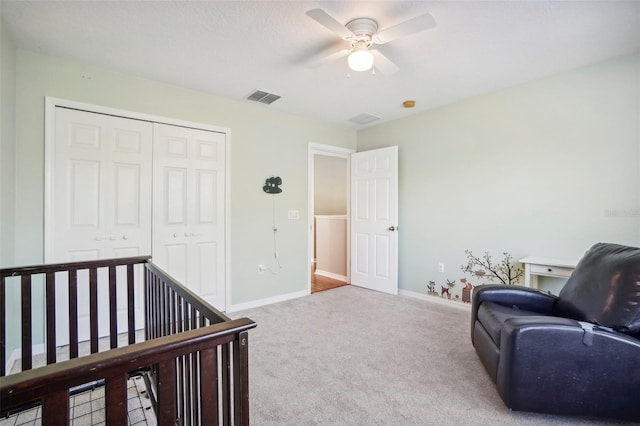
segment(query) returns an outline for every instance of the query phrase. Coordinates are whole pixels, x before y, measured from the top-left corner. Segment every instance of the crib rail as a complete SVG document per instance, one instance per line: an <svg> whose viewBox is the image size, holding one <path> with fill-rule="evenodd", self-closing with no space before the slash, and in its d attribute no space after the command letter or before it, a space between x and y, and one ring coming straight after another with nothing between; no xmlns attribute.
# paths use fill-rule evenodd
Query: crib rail
<svg viewBox="0 0 640 426"><path fill-rule="evenodd" d="M149 374L159 424L176 424L187 425L208 424L243 425L249 423L248 374L248 329L256 326L250 319L231 320L152 263L149 256L0 269L0 406L3 412L32 403L43 403L43 424L69 424L69 388L96 380L105 380L107 424L120 424L126 417L126 378L128 373L143 370ZM5 367L7 359L7 329L20 329L21 355L21 372L9 375ZM40 305L44 307L44 349L47 365L39 368L34 364L34 334L39 322L33 319ZM62 313L68 317L69 355L65 360L55 354L59 340L55 323ZM89 306L89 338L83 343L78 322L79 305L85 303ZM136 335L136 297L144 300L144 340ZM68 287L68 312L57 312L56 291L61 286ZM109 324L107 333L98 329L98 309L108 309ZM119 324L116 310L122 311L122 294L126 295L126 324ZM19 303L19 309L12 309L13 315L7 317L8 303ZM107 300L99 299L99 286L104 295L105 284L108 288ZM100 344L105 338L109 341L106 349ZM118 335L126 337L124 343L118 340Z"/></svg>
<svg viewBox="0 0 640 426"><path fill-rule="evenodd" d="M79 262L50 264L13 268L0 269L0 305L3 309L3 313L0 317L0 376L6 376L7 348L7 303L20 303L20 322L15 321L10 325L20 329L21 343L21 372L33 368L33 352L34 310L45 308L45 344L46 363L51 364L57 361L56 347L60 345L56 327L56 317L65 313L57 312L60 300L56 301L56 286L64 286L68 288L68 311L66 317L68 321L69 358L78 358L80 341L78 317L79 303L88 303L89 307L90 353L99 352L98 342L100 337L108 337L110 349L117 347L118 343L117 289L126 290L127 318L127 326L126 331L128 344L135 344L134 266L149 261L149 256ZM107 336L98 336L98 274L100 270L108 273L108 302L99 308L109 310L109 332ZM79 286L78 275L83 271L88 271L88 300L79 299ZM10 294L20 296L7 298L7 291L11 285L18 288ZM44 306L40 305L38 296L43 293L44 288ZM126 274L117 274L118 270L122 270Z"/></svg>
<svg viewBox="0 0 640 426"><path fill-rule="evenodd" d="M233 341L220 344L215 352L211 352L204 358L192 352L176 357L176 365L171 387L175 389L177 418L185 425L210 424L202 420L208 417L220 418L223 424L230 424L231 419L248 419L248 369L247 340L249 336L245 333ZM185 287L152 263L148 262L145 265L145 325L145 336L147 340L160 338L231 321L227 316L211 307L208 303ZM157 381L157 389L165 389L159 383L162 379L159 371L151 377ZM208 384L208 380L203 377L215 370L215 382ZM206 412L212 409L216 412Z"/></svg>
<svg viewBox="0 0 640 426"><path fill-rule="evenodd" d="M233 359L237 367L247 361L247 330L255 326L251 320L243 318L144 342L62 362L4 377L0 382L0 396L4 410L35 402L42 401L42 424L69 424L69 388L96 380L105 379L105 397L106 419L108 425L126 424L127 414L127 392L126 387L127 373L156 365L158 385L158 424L236 424L248 425L248 404L239 404L234 410L233 420L224 418L218 408L216 391L218 358L217 347L232 344L234 348ZM200 419L196 422L184 421L184 417L176 416L178 407L176 394L179 357L197 355L202 368L199 380L203 386L202 397L208 402L202 406ZM239 385L234 397L241 399L248 394L248 390ZM242 376L241 370L236 368L236 376ZM237 377L241 386L246 379Z"/></svg>

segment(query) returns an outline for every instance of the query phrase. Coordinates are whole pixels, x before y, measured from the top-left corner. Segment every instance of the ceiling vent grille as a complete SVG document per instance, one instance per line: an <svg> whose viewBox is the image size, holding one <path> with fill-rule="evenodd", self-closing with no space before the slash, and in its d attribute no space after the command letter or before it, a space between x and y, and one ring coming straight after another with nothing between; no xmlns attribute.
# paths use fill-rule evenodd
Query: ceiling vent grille
<svg viewBox="0 0 640 426"><path fill-rule="evenodd" d="M259 102L265 104L270 104L277 100L281 98L281 96L263 91L256 90L247 96L247 100Z"/></svg>
<svg viewBox="0 0 640 426"><path fill-rule="evenodd" d="M378 120L381 118L379 117L365 113L363 113L349 119L350 122L361 125L367 124Z"/></svg>

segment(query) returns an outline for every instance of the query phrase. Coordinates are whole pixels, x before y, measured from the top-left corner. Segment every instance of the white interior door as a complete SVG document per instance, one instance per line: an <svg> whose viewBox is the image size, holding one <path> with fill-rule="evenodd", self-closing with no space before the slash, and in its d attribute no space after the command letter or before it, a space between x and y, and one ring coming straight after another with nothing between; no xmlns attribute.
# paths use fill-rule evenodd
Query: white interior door
<svg viewBox="0 0 640 426"><path fill-rule="evenodd" d="M52 147L48 150L53 158L46 159L50 168L46 211L51 219L45 233L46 245L45 262L50 263L92 260L151 254L151 174L152 125L148 122L64 108L55 107L55 134ZM78 273L78 319L80 340L89 339L89 306L88 273ZM57 285L57 344L68 344L68 289ZM119 332L126 332L126 291L117 293L117 309ZM108 275L101 272L98 283L98 296L101 301L108 300ZM108 309L99 309L99 336L107 335L109 328ZM136 295L136 327L143 327L143 300ZM141 289L137 289L137 295L141 295Z"/></svg>
<svg viewBox="0 0 640 426"><path fill-rule="evenodd" d="M154 128L154 158L153 259L156 264L219 310L225 310L225 202L225 161L226 135L223 133L155 123Z"/></svg>
<svg viewBox="0 0 640 426"><path fill-rule="evenodd" d="M351 155L351 284L391 294L398 294L398 177L397 146L355 153Z"/></svg>

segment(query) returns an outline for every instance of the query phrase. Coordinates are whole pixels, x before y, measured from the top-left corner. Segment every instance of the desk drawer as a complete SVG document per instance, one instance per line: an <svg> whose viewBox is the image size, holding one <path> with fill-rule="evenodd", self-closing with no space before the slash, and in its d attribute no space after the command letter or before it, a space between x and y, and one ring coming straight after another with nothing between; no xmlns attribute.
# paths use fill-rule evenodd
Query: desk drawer
<svg viewBox="0 0 640 426"><path fill-rule="evenodd" d="M561 267L545 265L539 265L531 264L531 274L536 275L567 278L570 276L574 269L572 268Z"/></svg>

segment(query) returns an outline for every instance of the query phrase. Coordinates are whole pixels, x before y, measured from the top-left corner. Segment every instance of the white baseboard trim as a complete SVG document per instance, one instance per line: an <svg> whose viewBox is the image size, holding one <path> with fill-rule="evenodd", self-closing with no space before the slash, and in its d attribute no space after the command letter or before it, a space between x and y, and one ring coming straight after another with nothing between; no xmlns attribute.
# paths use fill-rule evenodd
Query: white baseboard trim
<svg viewBox="0 0 640 426"><path fill-rule="evenodd" d="M22 358L22 349L14 349L10 354L7 360L5 365L7 374L12 370L16 362ZM45 345L43 344L32 345L32 356L43 354L45 353Z"/></svg>
<svg viewBox="0 0 640 426"><path fill-rule="evenodd" d="M309 295L308 290L303 290L301 291L295 292L277 296L267 298L249 302L231 305L232 306L228 306L226 312L235 312L259 307L271 304L289 300Z"/></svg>
<svg viewBox="0 0 640 426"><path fill-rule="evenodd" d="M444 305L462 310L471 311L471 304L469 303L458 302L446 299L439 297L432 296L407 290L399 289L399 295L418 299L427 301L433 303Z"/></svg>
<svg viewBox="0 0 640 426"><path fill-rule="evenodd" d="M6 367L6 373L9 374L13 368L14 364L21 358L21 350L19 349L14 349L10 354L6 362L5 369Z"/></svg>
<svg viewBox="0 0 640 426"><path fill-rule="evenodd" d="M334 273L321 270L316 270L315 273L317 275L345 282L347 282L347 277L343 275L336 274Z"/></svg>

